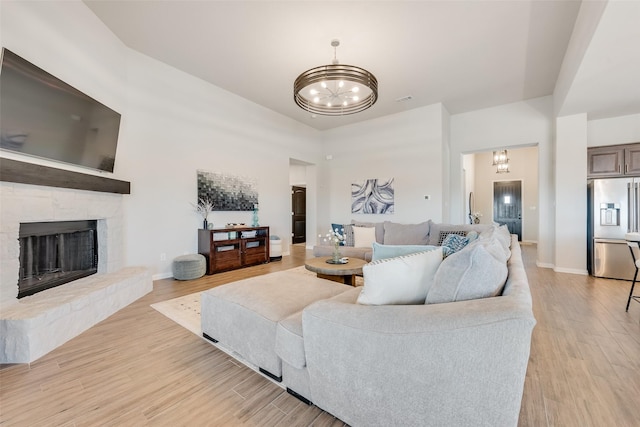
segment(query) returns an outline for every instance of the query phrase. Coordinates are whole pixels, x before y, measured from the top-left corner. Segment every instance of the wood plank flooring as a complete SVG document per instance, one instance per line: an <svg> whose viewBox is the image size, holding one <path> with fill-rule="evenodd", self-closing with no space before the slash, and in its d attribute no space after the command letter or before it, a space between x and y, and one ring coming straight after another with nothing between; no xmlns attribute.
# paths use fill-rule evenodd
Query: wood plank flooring
<svg viewBox="0 0 640 427"><path fill-rule="evenodd" d="M305 405L265 378L244 366L151 308L150 304L188 294L247 277L300 266L311 253L295 245L291 255L281 261L203 278L195 281L179 282L171 279L156 281L152 292L30 365L1 365L0 370L0 426L344 426L341 421L314 406ZM624 310L630 284L626 282L555 273L535 266L536 246L524 245L523 251L534 302L534 310L538 323L534 331L519 426L640 426L640 304L632 302L628 314Z"/></svg>

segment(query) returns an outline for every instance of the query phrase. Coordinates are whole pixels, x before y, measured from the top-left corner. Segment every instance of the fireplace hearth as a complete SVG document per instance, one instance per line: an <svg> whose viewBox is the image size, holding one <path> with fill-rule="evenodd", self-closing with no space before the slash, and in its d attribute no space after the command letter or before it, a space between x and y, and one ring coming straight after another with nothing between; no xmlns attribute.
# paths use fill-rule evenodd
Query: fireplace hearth
<svg viewBox="0 0 640 427"><path fill-rule="evenodd" d="M20 254L20 265L18 287L18 299L97 273L98 269L98 253L97 220L83 220L81 221L72 221L21 223L19 232Z"/></svg>

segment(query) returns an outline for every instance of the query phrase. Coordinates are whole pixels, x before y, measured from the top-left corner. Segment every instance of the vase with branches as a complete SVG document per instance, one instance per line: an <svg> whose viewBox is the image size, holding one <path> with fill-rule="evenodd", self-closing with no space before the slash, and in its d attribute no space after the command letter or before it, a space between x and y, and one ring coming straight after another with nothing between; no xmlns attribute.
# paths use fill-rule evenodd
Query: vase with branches
<svg viewBox="0 0 640 427"><path fill-rule="evenodd" d="M208 218L209 214L213 211L214 204L210 199L206 198L199 198L198 203L196 204L191 203L194 208L195 212L202 216L203 220L203 226L205 230L208 229Z"/></svg>

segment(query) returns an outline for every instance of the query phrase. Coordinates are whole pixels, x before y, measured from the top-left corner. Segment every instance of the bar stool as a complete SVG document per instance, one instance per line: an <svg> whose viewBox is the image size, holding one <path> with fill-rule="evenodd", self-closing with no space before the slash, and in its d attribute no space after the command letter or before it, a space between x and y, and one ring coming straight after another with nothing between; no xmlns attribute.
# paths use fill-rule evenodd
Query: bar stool
<svg viewBox="0 0 640 427"><path fill-rule="evenodd" d="M634 290L640 267L640 233L628 233L625 237L627 241L636 270L634 276L632 283L626 307L626 312L628 312L629 306L632 299L640 303L640 295L633 295Z"/></svg>

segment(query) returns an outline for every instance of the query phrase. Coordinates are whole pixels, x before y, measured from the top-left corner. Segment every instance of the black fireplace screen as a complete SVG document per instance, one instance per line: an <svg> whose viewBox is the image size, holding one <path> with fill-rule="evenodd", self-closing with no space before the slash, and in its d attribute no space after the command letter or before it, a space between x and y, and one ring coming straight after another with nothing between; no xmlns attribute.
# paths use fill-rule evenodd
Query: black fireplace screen
<svg viewBox="0 0 640 427"><path fill-rule="evenodd" d="M18 287L18 298L24 297L96 273L98 264L97 233L97 221L93 220L86 221L74 221L31 223L24 223L20 224L19 238L20 242L20 271Z"/></svg>

